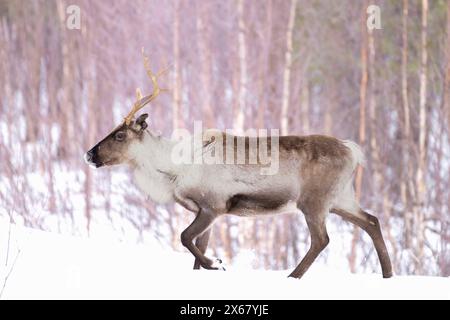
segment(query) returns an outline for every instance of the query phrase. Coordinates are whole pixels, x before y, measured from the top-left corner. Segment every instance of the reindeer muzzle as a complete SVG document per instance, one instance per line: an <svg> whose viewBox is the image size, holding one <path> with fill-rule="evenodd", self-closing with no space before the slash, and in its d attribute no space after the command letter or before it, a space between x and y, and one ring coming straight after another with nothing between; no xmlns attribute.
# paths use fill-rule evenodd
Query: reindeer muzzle
<svg viewBox="0 0 450 320"><path fill-rule="evenodd" d="M103 165L100 160L99 162L96 146L86 153L84 157L87 164L88 164L97 168L101 167Z"/></svg>

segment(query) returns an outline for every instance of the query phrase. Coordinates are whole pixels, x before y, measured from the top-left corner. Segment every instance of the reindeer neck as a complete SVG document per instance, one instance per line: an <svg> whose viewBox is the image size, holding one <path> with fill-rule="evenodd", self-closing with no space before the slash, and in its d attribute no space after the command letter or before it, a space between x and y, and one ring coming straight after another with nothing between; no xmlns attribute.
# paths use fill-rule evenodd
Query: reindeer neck
<svg viewBox="0 0 450 320"><path fill-rule="evenodd" d="M140 143L134 146L132 151L134 160L134 166L138 169L143 168L164 174L177 175L178 169L177 165L174 164L171 159L172 148L174 144L171 140L163 137L154 135L147 131L146 130Z"/></svg>

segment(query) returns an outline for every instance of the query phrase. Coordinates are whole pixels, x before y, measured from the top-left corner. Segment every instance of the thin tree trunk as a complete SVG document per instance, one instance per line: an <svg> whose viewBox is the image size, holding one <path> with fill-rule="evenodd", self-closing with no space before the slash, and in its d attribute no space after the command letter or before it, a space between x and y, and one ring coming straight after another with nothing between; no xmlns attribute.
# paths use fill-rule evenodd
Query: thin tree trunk
<svg viewBox="0 0 450 320"><path fill-rule="evenodd" d="M73 62L72 62L74 58L72 42L66 32L62 32L61 34L62 68L62 82L61 86L62 90L62 96L59 105L58 116L60 117L59 122L62 128L58 148L58 158L67 158L70 156L72 143L71 145L70 141L73 141L74 133L74 129L72 124L73 118L73 101L72 97L73 93L73 81L74 77ZM66 14L65 10L68 5L63 1L58 1L57 5L60 22L64 31L66 20Z"/></svg>
<svg viewBox="0 0 450 320"><path fill-rule="evenodd" d="M297 0L291 0L291 4L290 8L289 17L286 35L286 43L285 62L283 76L283 89L282 98L281 121L281 135L288 135L288 111L290 99L290 79L292 63L293 41L292 36L293 30L295 23L296 10Z"/></svg>
<svg viewBox="0 0 450 320"><path fill-rule="evenodd" d="M446 47L446 64L445 77L443 91L443 110L446 110L447 116L447 128L449 128L447 132L448 138L450 142L450 1L447 1L447 40Z"/></svg>
<svg viewBox="0 0 450 320"><path fill-rule="evenodd" d="M412 244L412 214L409 207L408 194L408 189L413 192L409 182L411 180L412 168L412 164L409 158L410 152L411 135L410 132L410 109L408 97L408 74L407 70L408 64L408 28L409 0L403 0L402 21L402 53L401 68L402 90L402 96L403 114L404 118L403 123L403 143L402 141L403 167L404 173L401 178L400 189L400 194L405 210L405 228L404 232L405 238L405 247L410 248Z"/></svg>
<svg viewBox="0 0 450 320"><path fill-rule="evenodd" d="M375 71L375 59L376 51L373 30L368 30L368 45L369 53L368 57L369 73L369 77L370 81L369 86L370 91L369 98L370 139L370 146L373 165L374 178L373 185L373 194L382 194L381 189L384 188L384 179L381 172L382 164L380 160L379 149L377 135L377 115L376 92L377 85ZM377 210L381 207L379 203L375 203L374 210Z"/></svg>
<svg viewBox="0 0 450 320"><path fill-rule="evenodd" d="M181 0L174 0L173 5L173 25L172 29L173 37L172 41L173 67L173 82L172 97L173 101L172 108L172 129L175 130L184 126L183 115L181 111L181 77L180 54L180 22ZM183 214L183 210L181 207L174 205L170 205L170 211L175 212L174 217L170 219L171 228L175 231L172 232L172 245L175 246L179 244L179 235L184 224L184 220L190 218L190 215Z"/></svg>
<svg viewBox="0 0 450 320"><path fill-rule="evenodd" d="M269 0L267 4L266 15L266 28L263 41L264 45L263 46L264 53L260 55L261 59L261 69L259 94L260 98L260 104L258 107L257 124L257 128L260 129L265 128L265 111L269 102L267 98L268 95L267 80L269 73L269 62L270 54L272 46L272 21L273 9L272 11L273 1Z"/></svg>
<svg viewBox="0 0 450 320"><path fill-rule="evenodd" d="M201 2L197 4L198 8L197 13L196 25L198 37L199 54L200 60L200 69L202 88L201 102L203 118L205 122L204 126L211 128L215 126L215 124L211 102L211 67L212 62L211 57L211 51L209 39L209 31L211 28L210 24L207 25L208 17L210 13L207 7L209 2Z"/></svg>
<svg viewBox="0 0 450 320"><path fill-rule="evenodd" d="M305 70L303 74L303 76L301 88L301 102L302 110L301 114L302 118L302 132L305 134L310 134L310 92L309 83L307 75L307 71ZM306 66L305 69L307 68Z"/></svg>
<svg viewBox="0 0 450 320"><path fill-rule="evenodd" d="M324 131L325 135L333 135L333 116L335 107L336 95L336 87L334 82L333 81L329 81L326 92L326 108L324 116Z"/></svg>
<svg viewBox="0 0 450 320"><path fill-rule="evenodd" d="M427 93L427 37L428 11L428 0L422 0L422 13L421 36L421 57L420 80L419 103L419 161L418 168L416 172L416 180L417 202L415 208L415 222L417 235L416 254L416 266L415 271L419 273L423 273L423 264L424 236L425 230L424 211L426 208L426 192L427 192L425 183L426 163L426 148L427 122L426 115Z"/></svg>
<svg viewBox="0 0 450 320"><path fill-rule="evenodd" d="M408 100L408 79L407 75L408 55L408 25L407 27L408 19L408 0L403 0L402 29L402 57L401 68L402 90L402 100L404 115L404 130L405 138L408 139L410 134L410 112Z"/></svg>
<svg viewBox="0 0 450 320"><path fill-rule="evenodd" d="M173 34L173 53L174 65L173 88L173 107L172 111L173 115L173 130L181 127L183 121L180 119L181 103L181 82L180 59L180 0L175 0L174 5L174 11Z"/></svg>
<svg viewBox="0 0 450 320"><path fill-rule="evenodd" d="M237 111L235 115L234 126L235 133L242 134L244 130L245 113L247 94L247 81L248 77L247 70L247 60L246 37L246 29L244 17L244 0L237 0L238 24L238 46L239 68L240 72L239 87L239 98L238 107Z"/></svg>
<svg viewBox="0 0 450 320"><path fill-rule="evenodd" d="M98 123L96 120L96 112L95 107L97 106L98 92L96 84L96 79L95 75L97 74L96 70L97 66L94 60L87 59L85 73L82 80L86 83L87 91L87 117L86 124L87 132L84 143L85 150L94 144L97 138ZM84 170L85 179L84 183L85 201L85 208L86 228L88 236L90 236L92 215L91 209L92 203L92 171L89 166L85 165ZM90 35L90 33L83 33L83 40L87 43L89 48L93 40Z"/></svg>
<svg viewBox="0 0 450 320"><path fill-rule="evenodd" d="M450 141L450 0L447 3L447 25L446 62L445 77L443 89L444 89L443 96L443 108L442 108L447 115L447 141ZM450 270L450 254L447 252L450 247L450 241L447 240L450 239L450 236L447 236L449 228L449 223L444 219L440 222L441 234L441 249L439 262L440 266L441 276L450 276ZM445 204L447 202L447 209L450 202L448 193L445 200L445 197L442 201L443 205L441 210L444 210ZM442 148L439 155L438 162L440 164L440 157L442 157Z"/></svg>
<svg viewBox="0 0 450 320"><path fill-rule="evenodd" d="M366 135L366 97L367 93L368 71L367 37L366 14L367 3L364 4L361 16L361 28L362 40L360 53L361 69L360 92L360 103L359 126L359 143L362 147L365 145ZM350 266L352 272L356 272L356 247L359 237L359 228L354 227L352 244L349 258ZM355 181L356 197L359 201L361 198L362 180L363 170L362 166L358 166Z"/></svg>
<svg viewBox="0 0 450 320"><path fill-rule="evenodd" d="M97 105L96 100L96 94L97 92L95 84L96 80L94 77L94 70L88 70L87 88L88 92L88 109L87 130L88 128L87 137L87 141L86 146L92 146L95 142L97 134L96 135L97 127L97 121L95 121L95 106ZM92 196L92 171L88 165L84 166L85 181L84 185L85 199L85 209L86 227L88 235L90 235L90 231L92 216L91 210L92 202L91 200ZM95 69L95 65L90 65L90 68Z"/></svg>
<svg viewBox="0 0 450 320"><path fill-rule="evenodd" d="M444 110L447 110L447 128L450 128L450 1L448 1L447 4L447 58L447 62L445 74L444 89ZM450 131L448 131L447 135L450 142Z"/></svg>

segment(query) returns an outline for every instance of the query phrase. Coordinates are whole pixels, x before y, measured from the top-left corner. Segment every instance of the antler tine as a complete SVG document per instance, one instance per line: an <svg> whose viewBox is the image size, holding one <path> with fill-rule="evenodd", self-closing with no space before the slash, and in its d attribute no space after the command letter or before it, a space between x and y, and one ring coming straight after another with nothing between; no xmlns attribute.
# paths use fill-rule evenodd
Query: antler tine
<svg viewBox="0 0 450 320"><path fill-rule="evenodd" d="M124 122L128 125L130 124L135 114L146 105L153 100L162 92L167 90L160 88L157 81L158 77L165 73L169 68L164 69L155 75L150 68L149 59L145 54L143 47L142 49L142 53L144 61L144 65L146 72L148 76L152 82L153 88L153 92L149 95L142 97L139 87L136 91L137 101L133 105L132 109L126 117L125 116Z"/></svg>
<svg viewBox="0 0 450 320"><path fill-rule="evenodd" d="M157 75L154 74L151 69L149 63L149 58L145 55L144 50L145 49L142 49L142 53L144 60L144 66L146 70L148 77L151 79L153 87L152 99L150 101L154 99L160 93L160 89L158 84L157 81Z"/></svg>
<svg viewBox="0 0 450 320"><path fill-rule="evenodd" d="M143 98L142 93L139 87L138 89L137 87L136 92L136 97L138 101L142 99Z"/></svg>

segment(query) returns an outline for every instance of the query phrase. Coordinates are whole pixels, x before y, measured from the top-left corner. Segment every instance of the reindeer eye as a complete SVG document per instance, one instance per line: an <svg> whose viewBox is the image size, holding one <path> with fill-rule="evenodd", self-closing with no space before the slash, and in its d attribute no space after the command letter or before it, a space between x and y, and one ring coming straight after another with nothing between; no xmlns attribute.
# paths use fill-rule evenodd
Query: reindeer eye
<svg viewBox="0 0 450 320"><path fill-rule="evenodd" d="M116 133L114 137L116 141L121 141L125 140L126 136L126 134L122 131L120 131Z"/></svg>

